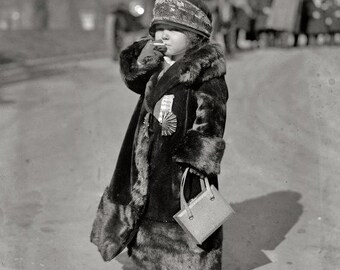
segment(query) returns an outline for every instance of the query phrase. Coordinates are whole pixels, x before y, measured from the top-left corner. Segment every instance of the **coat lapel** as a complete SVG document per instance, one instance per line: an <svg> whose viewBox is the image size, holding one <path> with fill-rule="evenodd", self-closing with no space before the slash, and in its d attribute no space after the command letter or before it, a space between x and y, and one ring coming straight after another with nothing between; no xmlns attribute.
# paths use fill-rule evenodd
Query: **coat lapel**
<svg viewBox="0 0 340 270"><path fill-rule="evenodd" d="M145 97L146 108L151 113L156 103L170 90L179 84L184 84L188 86L195 84L197 82L202 82L210 80L213 78L223 76L226 74L226 66L223 53L218 44L208 44L200 48L193 48L186 53L183 58L174 63L164 74L158 81L159 72L153 75L146 86Z"/></svg>
<svg viewBox="0 0 340 270"><path fill-rule="evenodd" d="M180 77L180 71L178 67L177 68L178 63L176 62L168 69L158 81L157 80L159 73L153 75L149 82L147 86L145 97L146 109L147 107L148 112L152 112L154 107L159 100L170 90L180 83L179 79Z"/></svg>

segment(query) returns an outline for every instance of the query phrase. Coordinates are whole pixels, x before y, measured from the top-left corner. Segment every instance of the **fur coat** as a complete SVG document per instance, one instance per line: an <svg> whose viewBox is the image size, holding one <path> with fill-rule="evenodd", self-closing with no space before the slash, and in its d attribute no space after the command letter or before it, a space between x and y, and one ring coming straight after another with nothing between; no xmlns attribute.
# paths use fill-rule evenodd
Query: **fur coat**
<svg viewBox="0 0 340 270"><path fill-rule="evenodd" d="M110 257L105 238L115 239L112 228L118 226L133 227L138 219L142 216L154 221L167 222L175 222L172 216L180 210L180 198L179 194L181 178L184 168L190 166L208 176L210 183L217 187L217 176L220 171L220 164L225 148L225 143L223 139L226 117L226 104L228 97L228 89L225 81L226 67L222 51L218 45L209 43L199 48L194 48L186 52L183 58L175 62L159 79L162 63L152 60L141 69L137 64L136 59L148 40L142 40L134 43L122 52L120 57L121 73L128 88L140 96L126 133L111 182L104 192L93 228L91 239L101 250L104 260ZM176 116L177 122L176 132L169 136L163 136L161 124L154 115L158 102L164 95L173 95L172 113ZM185 195L189 200L200 192L200 181L193 176L186 183ZM124 221L118 212L117 205L125 211Z"/></svg>

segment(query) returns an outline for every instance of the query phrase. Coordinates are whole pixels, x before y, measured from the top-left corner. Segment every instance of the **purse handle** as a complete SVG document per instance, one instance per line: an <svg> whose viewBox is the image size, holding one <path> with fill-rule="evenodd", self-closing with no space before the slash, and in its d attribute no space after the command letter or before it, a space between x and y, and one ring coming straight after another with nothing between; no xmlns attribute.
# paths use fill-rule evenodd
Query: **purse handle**
<svg viewBox="0 0 340 270"><path fill-rule="evenodd" d="M184 209L187 211L189 219L192 220L194 217L190 208L188 202L186 202L184 194L184 189L187 176L188 173L190 168L186 168L182 176L181 184L180 189L180 197L181 207L182 211ZM202 191L207 190L210 195L210 200L214 201L215 197L212 191L207 177L204 177L204 179L200 178L201 188Z"/></svg>

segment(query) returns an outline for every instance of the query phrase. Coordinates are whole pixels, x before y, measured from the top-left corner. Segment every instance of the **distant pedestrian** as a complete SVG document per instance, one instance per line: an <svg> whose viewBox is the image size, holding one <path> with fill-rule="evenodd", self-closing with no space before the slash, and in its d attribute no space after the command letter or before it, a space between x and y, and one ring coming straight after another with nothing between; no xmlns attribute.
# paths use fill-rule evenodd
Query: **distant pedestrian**
<svg viewBox="0 0 340 270"><path fill-rule="evenodd" d="M218 8L219 8L219 0L203 0L209 9L210 12L212 17L212 28L211 39L216 40L218 32L220 31Z"/></svg>
<svg viewBox="0 0 340 270"><path fill-rule="evenodd" d="M268 46L272 46L273 44L274 38L274 34L272 29L268 28L267 20L271 12L271 8L272 2L274 0L249 0L249 3L252 8L254 12L255 19L255 23L254 28L257 38L261 45Z"/></svg>
<svg viewBox="0 0 340 270"><path fill-rule="evenodd" d="M283 34L294 34L294 46L297 46L298 38L300 31L302 7L302 0L273 0L271 11L268 18L267 24L268 28L273 30L276 34L276 37L283 38ZM288 44L282 40L275 43L280 43L280 45L287 46Z"/></svg>
<svg viewBox="0 0 340 270"><path fill-rule="evenodd" d="M304 5L305 5L306 15L307 17L306 26L305 32L307 36L307 44L309 45L313 45L317 44L318 40L318 38L322 33L323 35L328 33L328 31L325 19L326 19L325 12L327 5L325 5L325 1L323 0L305 0Z"/></svg>
<svg viewBox="0 0 340 270"><path fill-rule="evenodd" d="M328 5L326 11L325 22L328 29L328 32L330 36L329 44L331 45L335 45L336 44L336 40L335 39L336 35L340 33L340 0L328 0Z"/></svg>
<svg viewBox="0 0 340 270"><path fill-rule="evenodd" d="M128 251L137 268L146 270L161 269L181 270L185 269L206 270L221 270L222 242L222 229L220 228L201 245L197 245L193 239L176 223L172 216L180 210L180 182L184 170L190 167L191 173L185 188L185 195L188 200L196 196L201 190L200 177L207 176L210 183L217 187L217 176L220 171L220 164L225 146L223 138L226 118L226 103L229 95L225 79L226 69L223 50L219 45L210 42L212 30L212 18L208 7L200 0L156 0L150 32L151 37L135 42L123 51L120 56L121 73L128 88L141 96L133 115L125 137L111 184L104 193L92 231L92 240L99 248L105 260L111 259L114 255L113 250L122 238L128 245ZM136 235L130 233L130 226L136 228Z"/></svg>
<svg viewBox="0 0 340 270"><path fill-rule="evenodd" d="M218 26L217 28L223 39L224 47L224 51L226 56L231 56L233 53L234 49L236 46L236 30L235 25L234 14L232 5L229 0L219 0L218 3L218 16L217 22L218 20Z"/></svg>
<svg viewBox="0 0 340 270"><path fill-rule="evenodd" d="M241 34L242 32L243 34L243 41L246 40L252 41L256 40L256 36L254 31L255 23L254 13L250 5L248 0L232 0L233 12L234 16L234 20L236 31L236 36L235 34L236 42L236 47L239 48L238 40L239 41Z"/></svg>
<svg viewBox="0 0 340 270"><path fill-rule="evenodd" d="M110 32L109 33L110 42L111 48L112 60L116 61L119 59L119 55L121 51L124 46L124 38L128 33L135 32L142 30L144 27L139 17L134 16L129 10L129 8L127 4L123 2L120 2L112 7L109 17L110 18L108 27Z"/></svg>

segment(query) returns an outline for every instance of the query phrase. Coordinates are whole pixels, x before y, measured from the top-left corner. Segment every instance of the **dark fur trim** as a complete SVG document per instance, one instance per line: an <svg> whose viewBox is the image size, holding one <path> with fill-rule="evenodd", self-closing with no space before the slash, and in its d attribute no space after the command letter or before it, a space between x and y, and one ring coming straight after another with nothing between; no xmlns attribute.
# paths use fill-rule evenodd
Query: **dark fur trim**
<svg viewBox="0 0 340 270"><path fill-rule="evenodd" d="M133 229L134 224L132 212L131 207L128 205L126 206L115 203L110 200L109 192L109 188L106 188L102 197L98 208L97 213L93 226L91 234L91 242L97 246L100 253L104 261L110 261L116 256L125 248L124 240L127 236Z"/></svg>
<svg viewBox="0 0 340 270"><path fill-rule="evenodd" d="M207 137L197 131L193 130L189 130L186 135L181 145L178 146L175 152L174 158L176 162L188 164L202 172L204 172L209 175L215 175L220 173L220 163L223 156L224 151L225 147L225 143L223 139L218 137Z"/></svg>
<svg viewBox="0 0 340 270"><path fill-rule="evenodd" d="M184 231L177 223L167 223L144 220L141 225L135 241L134 245L130 247L131 255L133 261L139 269L151 270L162 269L181 270L185 269L206 270L214 270L221 269L221 257L223 233L221 228L216 231L211 237L200 246L198 246L191 236Z"/></svg>
<svg viewBox="0 0 340 270"><path fill-rule="evenodd" d="M220 46L221 45L208 43L202 47L198 48L194 48L188 51L184 57L180 61L179 59L180 65L181 74L179 79L181 83L189 84L194 84L198 80L204 82L216 77L220 77L226 75L226 65L223 53Z"/></svg>
<svg viewBox="0 0 340 270"><path fill-rule="evenodd" d="M128 87L133 91L141 93L144 89L145 85L152 74L156 71L161 68L162 64L162 58L158 57L152 58L148 58L147 62L144 63L144 65L140 66L137 63L137 59L145 45L150 39L146 38L139 41L135 42L122 51L120 55L120 69L123 79Z"/></svg>
<svg viewBox="0 0 340 270"><path fill-rule="evenodd" d="M149 142L148 130L148 126L145 122L139 131L137 144L135 152L136 154L135 160L138 173L138 179L133 187L132 192L132 200L131 204L136 208L140 207L145 206L146 200L147 200L148 176L149 169L148 164Z"/></svg>
<svg viewBox="0 0 340 270"><path fill-rule="evenodd" d="M100 202L95 220L93 224L91 235L91 242L96 245L104 261L110 261L120 253L129 243L133 238L137 232L139 220L143 213L145 208L147 198L148 186L148 170L147 163L148 147L149 143L146 134L146 127L142 126L136 148L136 166L138 170L138 178L135 184L133 185L131 193L132 197L131 202L127 205L123 205L113 202L110 196L110 189L106 188Z"/></svg>
<svg viewBox="0 0 340 270"><path fill-rule="evenodd" d="M226 108L224 96L222 90L219 97L212 91L220 90L216 84L210 84L207 86L213 89L203 89L208 91L197 91L195 94L197 101L196 118L192 128L192 130L196 130L208 137L213 136L222 137L224 133L226 114ZM213 90L214 85L215 87Z"/></svg>

